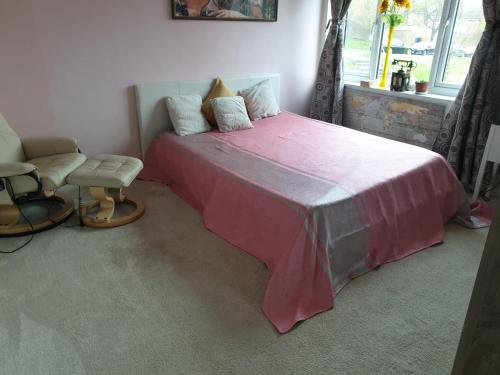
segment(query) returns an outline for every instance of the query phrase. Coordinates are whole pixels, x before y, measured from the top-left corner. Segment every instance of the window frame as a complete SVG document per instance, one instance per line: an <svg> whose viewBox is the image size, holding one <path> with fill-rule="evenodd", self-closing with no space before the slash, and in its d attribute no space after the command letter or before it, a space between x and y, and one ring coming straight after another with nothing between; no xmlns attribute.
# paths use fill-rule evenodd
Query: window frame
<svg viewBox="0 0 500 375"><path fill-rule="evenodd" d="M375 22L373 23L371 28L372 32L372 41L370 59L369 72L368 76L359 74L351 73L344 73L344 79L349 82L357 82L368 79L373 80L377 79L377 74L379 66L380 55L380 51L382 47L382 41L384 28L384 24L382 21L380 13L375 8L376 15ZM347 21L348 13L346 19L343 26L344 28L344 47L345 43L347 34Z"/></svg>
<svg viewBox="0 0 500 375"><path fill-rule="evenodd" d="M433 93L444 95L455 96L457 95L461 85L446 83L443 80L450 51L454 31L457 19L459 5L461 0L446 0L444 6L437 38L437 43L433 62L429 79Z"/></svg>
<svg viewBox="0 0 500 375"><path fill-rule="evenodd" d="M445 83L443 79L451 47L453 33L457 20L458 11L461 0L445 0L442 11L441 18L436 41L436 46L431 67L429 79L429 93L438 95L449 96L456 96L462 85L456 84ZM378 11L374 9L377 14L375 22L372 26L372 39L369 74L368 76L345 71L343 79L347 82L357 82L368 79L377 81L380 61L380 54L383 40L384 24ZM344 25L344 45L347 32L347 16Z"/></svg>

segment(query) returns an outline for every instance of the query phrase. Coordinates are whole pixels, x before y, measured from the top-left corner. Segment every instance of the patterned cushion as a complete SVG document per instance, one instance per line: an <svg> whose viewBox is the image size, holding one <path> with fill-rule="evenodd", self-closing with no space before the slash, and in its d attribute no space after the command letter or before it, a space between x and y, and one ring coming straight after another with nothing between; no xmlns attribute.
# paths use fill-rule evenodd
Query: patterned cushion
<svg viewBox="0 0 500 375"><path fill-rule="evenodd" d="M179 95L166 98L166 103L169 115L176 133L181 136L205 132L211 130L210 124L207 121L203 115L201 110L202 102L201 96L197 95Z"/></svg>
<svg viewBox="0 0 500 375"><path fill-rule="evenodd" d="M270 80L265 80L250 88L249 89L240 91L239 94L243 97L251 120L257 120L268 117L274 116L280 113L280 109L273 91L272 85Z"/></svg>
<svg viewBox="0 0 500 375"><path fill-rule="evenodd" d="M216 126L217 122L215 117L211 103L212 99L220 97L231 97L236 96L224 83L221 79L217 78L215 83L213 87L210 92L205 99L202 106L202 110L206 118L212 126Z"/></svg>
<svg viewBox="0 0 500 375"><path fill-rule="evenodd" d="M225 97L212 99L211 102L218 127L221 132L226 132L254 128L248 116L243 98L239 96L233 97Z"/></svg>

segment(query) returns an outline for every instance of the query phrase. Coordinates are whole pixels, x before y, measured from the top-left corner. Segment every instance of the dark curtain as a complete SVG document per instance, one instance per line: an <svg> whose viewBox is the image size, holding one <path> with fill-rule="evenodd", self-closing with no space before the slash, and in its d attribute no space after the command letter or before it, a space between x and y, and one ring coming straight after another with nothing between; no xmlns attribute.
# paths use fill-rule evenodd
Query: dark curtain
<svg viewBox="0 0 500 375"><path fill-rule="evenodd" d="M449 162L464 185L471 189L475 183L494 113L500 105L500 0L483 0L483 7L486 23L486 27L472 60L468 75L450 111L444 119L440 132L434 146L434 150L444 156Z"/></svg>
<svg viewBox="0 0 500 375"><path fill-rule="evenodd" d="M321 56L312 100L310 116L311 118L337 124L342 124L343 88L344 90L343 78L343 57L344 25L345 17L351 0L331 0L332 19L325 44Z"/></svg>

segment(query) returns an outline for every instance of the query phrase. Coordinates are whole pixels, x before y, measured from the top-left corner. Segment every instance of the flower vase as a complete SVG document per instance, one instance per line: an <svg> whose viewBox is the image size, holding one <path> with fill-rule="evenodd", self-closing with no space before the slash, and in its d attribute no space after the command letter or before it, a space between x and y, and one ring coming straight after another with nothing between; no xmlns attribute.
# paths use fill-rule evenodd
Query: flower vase
<svg viewBox="0 0 500 375"><path fill-rule="evenodd" d="M392 41L395 28L392 24L389 28L388 42L387 44L386 53L383 71L382 76L379 87L385 89L387 85L387 76L389 61L390 58Z"/></svg>

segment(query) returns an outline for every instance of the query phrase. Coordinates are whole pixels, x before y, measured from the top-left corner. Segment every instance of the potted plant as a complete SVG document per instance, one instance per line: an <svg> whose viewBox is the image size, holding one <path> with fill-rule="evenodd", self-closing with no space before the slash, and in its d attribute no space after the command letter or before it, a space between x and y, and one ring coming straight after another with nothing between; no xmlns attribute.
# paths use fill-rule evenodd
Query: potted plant
<svg viewBox="0 0 500 375"><path fill-rule="evenodd" d="M415 83L415 90L417 94L423 94L427 93L428 87L428 81L424 80L417 80Z"/></svg>
<svg viewBox="0 0 500 375"><path fill-rule="evenodd" d="M384 67L381 81L379 87L384 89L387 85L387 75L393 36L395 28L404 22L405 18L403 12L411 8L411 0L381 0L378 10L381 15L384 22L389 26L389 30Z"/></svg>

